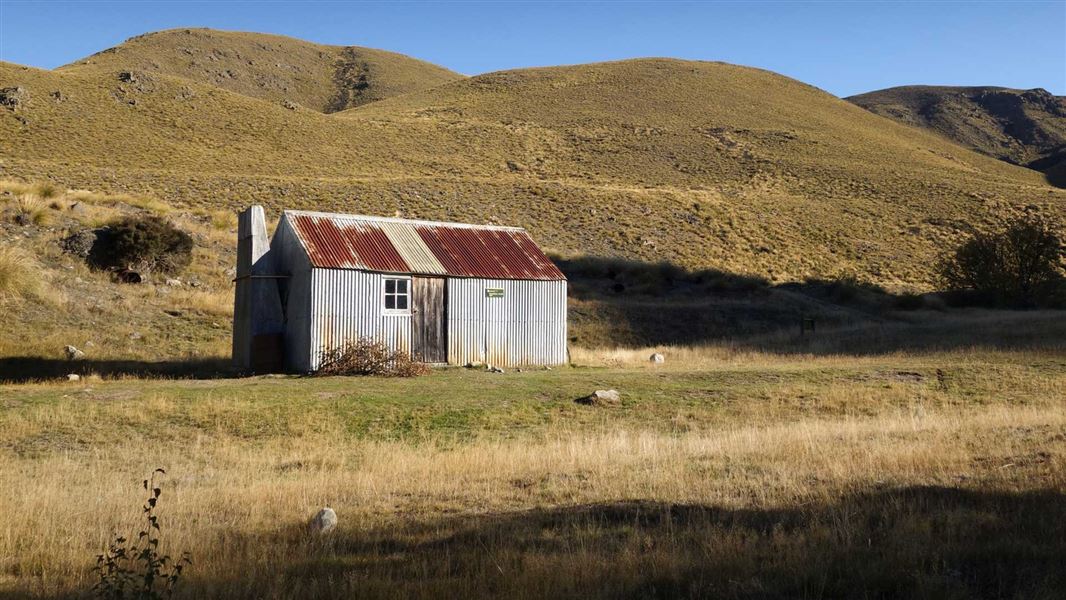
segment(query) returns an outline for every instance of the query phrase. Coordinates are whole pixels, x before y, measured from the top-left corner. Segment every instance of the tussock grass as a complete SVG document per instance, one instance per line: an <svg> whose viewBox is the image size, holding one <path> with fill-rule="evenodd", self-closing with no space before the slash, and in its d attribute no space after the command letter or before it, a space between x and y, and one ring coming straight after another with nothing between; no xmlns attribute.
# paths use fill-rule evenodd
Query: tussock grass
<svg viewBox="0 0 1066 600"><path fill-rule="evenodd" d="M16 218L20 220L24 223L31 223L38 226L46 226L52 223L54 218L49 205L41 198L35 195L29 194L24 194L15 199Z"/></svg>
<svg viewBox="0 0 1066 600"><path fill-rule="evenodd" d="M32 254L20 247L11 245L0 247L0 304L8 304L19 301L32 300L43 302L50 305L58 305L62 295L49 286L48 279L41 266Z"/></svg>

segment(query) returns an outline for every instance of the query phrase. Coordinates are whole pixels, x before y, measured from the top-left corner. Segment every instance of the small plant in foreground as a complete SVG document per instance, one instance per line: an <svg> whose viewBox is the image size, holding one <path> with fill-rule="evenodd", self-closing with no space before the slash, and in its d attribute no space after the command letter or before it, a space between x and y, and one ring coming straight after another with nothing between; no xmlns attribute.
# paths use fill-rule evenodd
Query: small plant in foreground
<svg viewBox="0 0 1066 600"><path fill-rule="evenodd" d="M365 338L325 351L320 368L316 373L320 375L371 375L393 377L408 377L424 375L430 371L425 364L413 361L408 353L400 351L391 351L384 343Z"/></svg>
<svg viewBox="0 0 1066 600"><path fill-rule="evenodd" d="M120 535L110 544L106 553L98 555L94 571L99 578L92 591L96 597L111 600L135 599L140 600L152 600L171 597L182 574L184 567L192 563L188 552L183 552L180 558L175 560L159 551L161 528L155 510L162 490L155 483L156 474L166 474L162 468L158 468L143 483L144 488L149 494L142 509L144 522L135 540L128 540Z"/></svg>

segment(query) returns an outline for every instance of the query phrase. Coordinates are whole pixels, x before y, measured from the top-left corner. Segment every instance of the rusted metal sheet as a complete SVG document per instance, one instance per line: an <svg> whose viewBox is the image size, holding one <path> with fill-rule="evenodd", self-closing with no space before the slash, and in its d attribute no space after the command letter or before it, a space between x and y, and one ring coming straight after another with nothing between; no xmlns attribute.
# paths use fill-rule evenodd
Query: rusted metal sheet
<svg viewBox="0 0 1066 600"><path fill-rule="evenodd" d="M564 276L522 228L488 226L295 211L287 211L297 235L303 242L315 268L350 268L392 273L526 280L566 280Z"/></svg>
<svg viewBox="0 0 1066 600"><path fill-rule="evenodd" d="M536 245L524 230L509 228L450 227L438 225L416 225L415 228L423 240L444 267L449 275L467 277L537 280L564 280L564 276Z"/></svg>
<svg viewBox="0 0 1066 600"><path fill-rule="evenodd" d="M381 228L370 223L359 221L346 222L342 219L325 216L298 214L293 216L292 221L297 233L302 240L315 267L332 268L352 268L399 273L409 272L410 268Z"/></svg>

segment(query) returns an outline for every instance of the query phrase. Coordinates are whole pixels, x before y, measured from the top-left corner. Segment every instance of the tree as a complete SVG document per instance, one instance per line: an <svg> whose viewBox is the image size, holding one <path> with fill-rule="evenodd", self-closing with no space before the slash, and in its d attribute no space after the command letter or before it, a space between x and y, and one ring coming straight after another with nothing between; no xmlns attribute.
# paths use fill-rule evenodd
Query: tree
<svg viewBox="0 0 1066 600"><path fill-rule="evenodd" d="M1046 304L1052 301L1062 285L1064 249L1062 242L1051 222L1035 216L1024 216L1012 220L1000 231L975 234L942 260L939 266L939 272L945 286L951 291L971 293L983 302L1000 306L1031 307Z"/></svg>

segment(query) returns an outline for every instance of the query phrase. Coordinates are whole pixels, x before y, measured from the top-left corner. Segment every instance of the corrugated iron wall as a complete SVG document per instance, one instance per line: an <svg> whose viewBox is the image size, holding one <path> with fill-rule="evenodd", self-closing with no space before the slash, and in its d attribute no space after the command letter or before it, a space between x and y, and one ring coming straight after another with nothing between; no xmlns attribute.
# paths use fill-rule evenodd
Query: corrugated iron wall
<svg viewBox="0 0 1066 600"><path fill-rule="evenodd" d="M448 362L454 364L481 362L497 365L547 364L560 364L566 362L566 349L567 283L563 281L537 281L449 278L447 283L448 325ZM503 297L489 297L486 292L488 288L503 289Z"/></svg>
<svg viewBox="0 0 1066 600"><path fill-rule="evenodd" d="M382 341L391 349L408 352L410 348L411 315L383 315L383 279L386 275L352 270L330 269L312 269L311 353L310 370L316 370L320 367L323 350L365 337Z"/></svg>
<svg viewBox="0 0 1066 600"><path fill-rule="evenodd" d="M311 300L311 286L312 268L309 260L287 217L283 215L279 223L271 242L271 252L274 256L278 274L286 277L277 281L284 302L285 318L285 367L289 370L299 372L310 372L311 324L312 305Z"/></svg>

